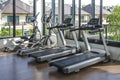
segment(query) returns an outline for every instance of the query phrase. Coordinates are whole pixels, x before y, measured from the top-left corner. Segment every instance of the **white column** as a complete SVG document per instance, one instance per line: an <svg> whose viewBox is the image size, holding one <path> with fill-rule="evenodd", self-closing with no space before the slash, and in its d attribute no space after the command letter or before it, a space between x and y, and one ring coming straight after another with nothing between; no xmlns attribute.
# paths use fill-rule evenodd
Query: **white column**
<svg viewBox="0 0 120 80"><path fill-rule="evenodd" d="M41 18L43 14L42 13L42 1L41 0L37 0L37 1L36 5L37 3L36 9L37 7L36 11L36 15L38 12L39 14L37 18L38 23L38 27L41 32L42 35L43 31L43 30Z"/></svg>

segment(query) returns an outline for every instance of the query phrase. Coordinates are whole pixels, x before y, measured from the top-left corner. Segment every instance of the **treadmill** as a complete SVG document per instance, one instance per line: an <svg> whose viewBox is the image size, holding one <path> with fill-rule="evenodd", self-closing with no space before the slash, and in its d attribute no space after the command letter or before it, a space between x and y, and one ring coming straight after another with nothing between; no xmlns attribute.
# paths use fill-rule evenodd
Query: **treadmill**
<svg viewBox="0 0 120 80"><path fill-rule="evenodd" d="M52 29L57 28L58 31L61 39L64 46L62 47L58 47L50 49L47 49L40 52L32 52L32 55L30 52L29 57L32 57L36 59L36 61L40 62L44 61L48 61L58 58L72 54L74 54L78 51L80 51L80 49L77 39L75 32L72 32L72 33L76 46L68 46L66 43L66 41L64 37L63 32L62 30L65 29L63 30L67 30L75 26L72 25L74 24L70 24L71 20L71 18L67 18L66 20L65 18L64 24L60 24L56 26L50 28L48 29Z"/></svg>
<svg viewBox="0 0 120 80"><path fill-rule="evenodd" d="M110 53L108 51L104 37L102 31L104 31L104 29L100 27L103 27L99 25L98 24L99 20L98 18L94 18L92 19L88 22L89 23L80 27L82 28L72 29L70 30L73 32L77 30L81 30L84 40L85 46L87 50L81 53L80 53L70 56L58 59L50 61L49 64L51 66L53 66L57 68L58 70L63 72L64 73L69 73L81 71L79 70L81 69L91 65L98 63L103 61L103 62L108 59L109 59ZM91 49L89 44L88 41L87 36L86 38L85 30L92 30L89 32L93 33L100 32L104 47L105 50L97 49Z"/></svg>

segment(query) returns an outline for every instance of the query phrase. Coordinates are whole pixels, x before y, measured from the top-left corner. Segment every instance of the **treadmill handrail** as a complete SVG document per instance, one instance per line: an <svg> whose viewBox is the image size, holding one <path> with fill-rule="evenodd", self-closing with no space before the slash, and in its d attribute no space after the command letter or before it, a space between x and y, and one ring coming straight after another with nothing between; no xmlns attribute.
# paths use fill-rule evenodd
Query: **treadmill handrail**
<svg viewBox="0 0 120 80"><path fill-rule="evenodd" d="M102 27L100 25L96 25L98 27L95 27L95 25L90 25L92 27L84 27L76 28L72 28L70 31L83 30L93 30L100 29Z"/></svg>
<svg viewBox="0 0 120 80"><path fill-rule="evenodd" d="M49 27L46 29L50 29L59 28L66 28L74 25L72 24L59 24L53 27Z"/></svg>
<svg viewBox="0 0 120 80"><path fill-rule="evenodd" d="M104 30L104 28L100 28L98 29L97 29L89 31L90 34L93 34L99 32L103 32Z"/></svg>

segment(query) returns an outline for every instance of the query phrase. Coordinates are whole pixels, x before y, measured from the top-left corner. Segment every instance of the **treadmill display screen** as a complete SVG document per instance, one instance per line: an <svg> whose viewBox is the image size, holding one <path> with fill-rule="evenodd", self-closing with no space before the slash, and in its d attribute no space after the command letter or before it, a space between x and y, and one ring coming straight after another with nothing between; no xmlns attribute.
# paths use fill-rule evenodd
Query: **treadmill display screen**
<svg viewBox="0 0 120 80"><path fill-rule="evenodd" d="M99 18L94 18L90 19L90 21L88 23L88 25L99 25Z"/></svg>

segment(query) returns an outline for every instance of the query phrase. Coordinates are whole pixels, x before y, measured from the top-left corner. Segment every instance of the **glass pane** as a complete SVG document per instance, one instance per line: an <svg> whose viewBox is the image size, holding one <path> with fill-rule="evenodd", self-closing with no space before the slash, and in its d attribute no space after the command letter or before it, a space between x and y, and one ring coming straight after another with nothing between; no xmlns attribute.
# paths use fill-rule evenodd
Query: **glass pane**
<svg viewBox="0 0 120 80"><path fill-rule="evenodd" d="M33 14L33 0L16 0L16 8L15 6L16 10L16 36L19 36L26 35L27 32L27 35L30 35L33 29L33 25L30 25L32 24L26 22L26 16L32 16ZM0 37L13 37L13 0L4 0L4 1L2 0L0 3L1 3L0 6L1 6L0 17Z"/></svg>
<svg viewBox="0 0 120 80"><path fill-rule="evenodd" d="M120 41L120 14L119 16L120 8L120 1L116 0L109 0L111 1L107 0L103 0L104 7L108 12L109 10L109 14L107 14L107 16L102 20L105 22L105 26L106 30L105 31L106 39L110 40L119 41Z"/></svg>
<svg viewBox="0 0 120 80"><path fill-rule="evenodd" d="M4 0L0 1L1 10L0 11L0 37L8 37L13 36L13 32L12 19L13 21L12 15L13 11L12 4L12 0Z"/></svg>
<svg viewBox="0 0 120 80"><path fill-rule="evenodd" d="M16 36L27 36L32 34L33 32L33 23L30 22L30 19L33 15L33 0L16 0Z"/></svg>
<svg viewBox="0 0 120 80"><path fill-rule="evenodd" d="M58 23L58 0L45 0L45 17L44 17L45 19L44 19L45 21L44 22L45 23L45 32L46 32L46 34L49 34L50 32L49 29L46 28L49 27L56 25ZM54 13L54 16L53 16L53 13ZM54 3L55 3L55 6ZM54 2L55 1L55 2ZM54 12L53 12L54 11Z"/></svg>

